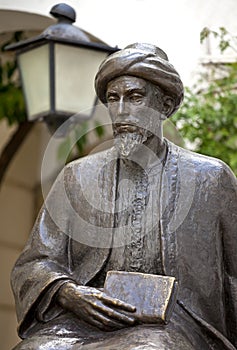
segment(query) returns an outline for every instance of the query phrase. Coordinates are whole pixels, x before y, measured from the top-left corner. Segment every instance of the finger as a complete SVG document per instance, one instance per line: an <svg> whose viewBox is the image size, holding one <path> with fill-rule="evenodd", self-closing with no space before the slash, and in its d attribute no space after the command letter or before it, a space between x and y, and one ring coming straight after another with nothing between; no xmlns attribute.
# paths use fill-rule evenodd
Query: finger
<svg viewBox="0 0 237 350"><path fill-rule="evenodd" d="M103 303L95 303L93 306L98 310L111 319L111 318L116 320L117 321L130 325L134 325L135 321L135 318L131 316L126 315L112 308L102 304Z"/></svg>
<svg viewBox="0 0 237 350"><path fill-rule="evenodd" d="M92 322L99 328L105 330L120 329L124 328L124 324L120 323L120 322L110 318L105 315L102 314L97 312L94 310L92 310L91 314L92 318Z"/></svg>
<svg viewBox="0 0 237 350"><path fill-rule="evenodd" d="M101 322L99 322L96 318L95 320L95 316L92 316L94 317L87 320L85 321L87 322L91 325L101 330L106 331L106 330L110 330L110 328L106 325L105 325Z"/></svg>
<svg viewBox="0 0 237 350"><path fill-rule="evenodd" d="M112 305L116 307L124 310L130 312L134 312L136 311L136 307L128 303L122 301L116 298L114 298L110 297L103 293L100 298L104 303L108 305Z"/></svg>

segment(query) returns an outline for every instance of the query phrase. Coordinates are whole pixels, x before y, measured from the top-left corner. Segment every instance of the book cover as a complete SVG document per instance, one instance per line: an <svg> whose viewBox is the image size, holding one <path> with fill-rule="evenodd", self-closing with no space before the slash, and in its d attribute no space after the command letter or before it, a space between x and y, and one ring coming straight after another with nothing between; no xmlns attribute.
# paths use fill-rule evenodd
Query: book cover
<svg viewBox="0 0 237 350"><path fill-rule="evenodd" d="M167 324L171 316L176 300L178 284L174 277L131 272L115 271L109 271L107 274L104 287L104 291L109 295L131 304L136 307L136 315L139 322L144 323L154 323Z"/></svg>

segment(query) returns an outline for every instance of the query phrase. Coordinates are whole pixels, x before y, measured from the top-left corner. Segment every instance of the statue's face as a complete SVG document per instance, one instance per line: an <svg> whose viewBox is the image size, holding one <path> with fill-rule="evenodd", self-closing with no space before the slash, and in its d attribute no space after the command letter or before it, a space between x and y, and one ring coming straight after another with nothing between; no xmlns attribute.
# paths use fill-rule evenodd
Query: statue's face
<svg viewBox="0 0 237 350"><path fill-rule="evenodd" d="M135 149L137 144L143 143L153 134L159 136L161 125L161 120L165 117L158 111L162 109L163 94L161 91L158 97L159 91L153 85L142 79L130 76L122 76L109 82L107 89L107 99L108 109L113 125L115 140L115 147L117 141L117 144L119 151L124 150L123 156L127 156Z"/></svg>
<svg viewBox="0 0 237 350"><path fill-rule="evenodd" d="M107 96L108 110L113 123L115 124L132 125L148 128L150 123L154 124L159 122L159 118L152 120L149 116L149 109L155 110L157 113L160 106L157 103L159 100L155 94L155 89L153 86L143 79L130 76L122 76L109 82L107 89Z"/></svg>

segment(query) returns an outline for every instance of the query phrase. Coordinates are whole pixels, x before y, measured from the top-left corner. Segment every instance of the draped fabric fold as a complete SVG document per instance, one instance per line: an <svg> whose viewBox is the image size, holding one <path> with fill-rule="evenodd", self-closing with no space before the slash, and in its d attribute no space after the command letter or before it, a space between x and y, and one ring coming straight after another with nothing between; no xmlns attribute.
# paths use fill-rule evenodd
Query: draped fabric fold
<svg viewBox="0 0 237 350"><path fill-rule="evenodd" d="M236 237L237 209L237 180L226 165L220 161L184 150L167 141L168 150L157 195L161 190L158 220L160 248L159 266L163 274L174 276L179 282L179 291L178 300L196 315L196 319L177 304L169 325L162 327L134 327L119 331L102 333L78 320L74 315L59 309L56 299L58 287L68 279L80 284L92 284L110 261L113 252L112 237L116 232L115 220L117 181L119 181L118 172L113 149L99 153L68 165L58 179L40 213L26 247L16 264L12 276L12 284L16 301L20 336L27 339L18 345L17 350L32 349L37 337L41 337L41 342L45 341L45 349L53 349L46 346L59 336L64 338L68 349L86 349L106 348L111 341L117 339L119 344L137 337L141 343L146 340L151 349L157 349L155 342L161 341L165 344L173 344L165 349L205 350L212 348L218 350L230 349L237 345L236 333L237 317L237 241ZM97 189L103 197L102 204L96 202L95 193L98 184ZM56 214L50 212L48 203L54 203ZM204 322L217 332L208 334ZM43 298L47 298L47 311L40 304ZM60 188L62 184L67 198L62 200ZM102 181L108 187L100 192ZM175 341L175 336L180 338L180 348ZM85 231L88 223L90 230ZM197 320L203 319L203 325ZM194 335L189 329L195 329ZM217 337L221 333L222 341ZM92 237L92 244L87 240Z"/></svg>

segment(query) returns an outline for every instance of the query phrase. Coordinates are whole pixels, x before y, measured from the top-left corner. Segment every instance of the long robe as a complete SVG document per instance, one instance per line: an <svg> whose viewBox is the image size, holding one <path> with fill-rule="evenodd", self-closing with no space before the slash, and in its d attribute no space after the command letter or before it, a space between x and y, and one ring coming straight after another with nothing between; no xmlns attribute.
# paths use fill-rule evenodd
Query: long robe
<svg viewBox="0 0 237 350"><path fill-rule="evenodd" d="M167 141L168 152L161 176L159 213L157 215L161 245L161 262L163 275L175 276L179 283L179 291L177 305L173 316L168 326L142 329L146 334L141 341L142 349L153 349L150 344L155 344L154 349L236 349L237 343L237 181L230 169L221 161L185 150ZM37 349L37 341L43 341L43 335L52 337L57 349L68 349L65 344L84 344L91 336L95 345L80 345L72 349L114 349L109 343L114 336L114 348L133 349L122 342L126 337L131 341L133 333L138 342L137 328L142 335L141 326L128 328L122 333L111 332L106 340L101 332L84 325L71 314L64 311L55 301L56 292L65 281L71 280L81 285L89 285L106 264L116 234L119 238L116 242L121 242L124 238L121 232L116 229L115 217L116 205L116 194L118 190L118 168L114 148L73 162L66 166L57 179L39 215L27 244L12 272L12 287L15 295L20 337L26 338L17 349ZM166 338L162 347L155 343L164 333ZM206 345L201 341L206 337L207 341ZM173 342L177 347L168 346ZM153 339L154 333L159 337ZM144 339L148 342L147 348Z"/></svg>

